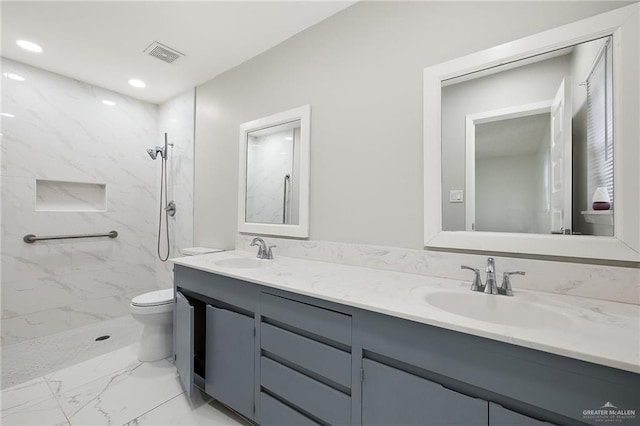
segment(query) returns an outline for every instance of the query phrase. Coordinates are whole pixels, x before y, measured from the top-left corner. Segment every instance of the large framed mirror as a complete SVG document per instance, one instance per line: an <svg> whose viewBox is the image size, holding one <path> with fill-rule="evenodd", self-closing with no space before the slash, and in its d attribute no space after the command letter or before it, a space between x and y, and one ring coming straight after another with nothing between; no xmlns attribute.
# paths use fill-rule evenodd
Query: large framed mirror
<svg viewBox="0 0 640 426"><path fill-rule="evenodd" d="M631 261L640 262L640 126L639 122L640 90L640 6L635 4L428 68L424 72L425 247Z"/></svg>
<svg viewBox="0 0 640 426"><path fill-rule="evenodd" d="M309 162L310 140L310 106L307 105L245 123L240 126L239 153L240 151L238 210L238 228L239 232L302 238L309 237Z"/></svg>

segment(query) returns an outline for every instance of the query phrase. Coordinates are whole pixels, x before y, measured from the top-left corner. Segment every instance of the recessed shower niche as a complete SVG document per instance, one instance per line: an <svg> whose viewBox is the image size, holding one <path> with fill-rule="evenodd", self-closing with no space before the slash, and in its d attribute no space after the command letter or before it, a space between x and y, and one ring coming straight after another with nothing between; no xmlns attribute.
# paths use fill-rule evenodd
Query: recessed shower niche
<svg viewBox="0 0 640 426"><path fill-rule="evenodd" d="M35 211L55 211L78 212L102 212L106 211L106 184L36 179L35 206Z"/></svg>

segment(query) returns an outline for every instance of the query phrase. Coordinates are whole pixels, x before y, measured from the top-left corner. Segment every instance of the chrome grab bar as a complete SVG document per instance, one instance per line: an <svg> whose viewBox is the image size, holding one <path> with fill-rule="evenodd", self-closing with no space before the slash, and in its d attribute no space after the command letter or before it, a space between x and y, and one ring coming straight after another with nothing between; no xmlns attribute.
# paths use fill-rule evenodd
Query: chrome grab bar
<svg viewBox="0 0 640 426"><path fill-rule="evenodd" d="M23 241L30 244L35 242L44 240L65 239L74 239L85 238L104 237L115 238L119 235L117 231L114 230L107 233L93 234L86 234L66 235L44 236L37 236L33 234L28 234L23 237Z"/></svg>
<svg viewBox="0 0 640 426"><path fill-rule="evenodd" d="M283 203L283 208L282 223L286 225L286 215L287 195L287 190L288 184L290 181L290 174L286 174L284 178L284 182Z"/></svg>

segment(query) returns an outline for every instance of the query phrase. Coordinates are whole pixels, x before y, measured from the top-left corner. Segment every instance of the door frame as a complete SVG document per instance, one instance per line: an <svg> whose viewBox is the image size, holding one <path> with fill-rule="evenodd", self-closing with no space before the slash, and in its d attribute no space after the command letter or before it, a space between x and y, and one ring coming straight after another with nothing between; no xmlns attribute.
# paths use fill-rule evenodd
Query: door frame
<svg viewBox="0 0 640 426"><path fill-rule="evenodd" d="M466 117L465 144L465 189L466 193L465 198L465 231L474 231L475 219L475 134L476 125L509 119L523 117L545 113L551 114L551 110L553 99L543 101L519 105L467 115Z"/></svg>

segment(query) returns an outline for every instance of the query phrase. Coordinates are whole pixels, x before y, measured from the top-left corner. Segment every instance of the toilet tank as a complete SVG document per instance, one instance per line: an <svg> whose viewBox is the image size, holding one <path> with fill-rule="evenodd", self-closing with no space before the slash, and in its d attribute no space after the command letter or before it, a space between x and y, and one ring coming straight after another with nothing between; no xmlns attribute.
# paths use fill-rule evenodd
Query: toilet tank
<svg viewBox="0 0 640 426"><path fill-rule="evenodd" d="M203 254L213 253L225 251L226 250L218 248L200 247L193 247L189 248L186 248L182 249L182 255L185 256L191 256Z"/></svg>

